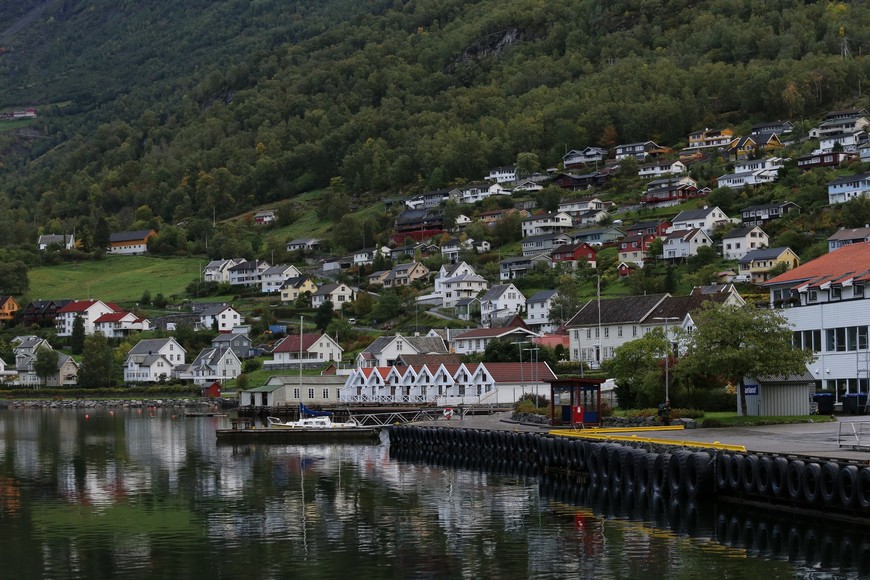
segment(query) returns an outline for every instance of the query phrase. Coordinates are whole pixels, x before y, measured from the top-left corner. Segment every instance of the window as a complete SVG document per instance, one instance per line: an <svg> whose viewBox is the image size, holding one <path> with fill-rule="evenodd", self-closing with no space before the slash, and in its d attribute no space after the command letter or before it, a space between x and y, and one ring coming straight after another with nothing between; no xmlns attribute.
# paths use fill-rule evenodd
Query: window
<svg viewBox="0 0 870 580"><path fill-rule="evenodd" d="M853 295L857 297L860 296L864 296L864 287L862 284L858 284L853 286Z"/></svg>
<svg viewBox="0 0 870 580"><path fill-rule="evenodd" d="M632 329L632 336L635 337L637 336L637 326L633 326Z"/></svg>
<svg viewBox="0 0 870 580"><path fill-rule="evenodd" d="M831 294L830 292L831 300L840 300L841 298L842 292L842 288L838 287L834 288L831 288Z"/></svg>
<svg viewBox="0 0 870 580"><path fill-rule="evenodd" d="M623 335L623 327L621 326L620 325L617 329L617 335L618 337L622 337Z"/></svg>
<svg viewBox="0 0 870 580"><path fill-rule="evenodd" d="M591 329L587 329L586 332L586 337L587 339L591 339Z"/></svg>
<svg viewBox="0 0 870 580"><path fill-rule="evenodd" d="M604 330L604 338L609 338L609 327L605 327Z"/></svg>
<svg viewBox="0 0 870 580"><path fill-rule="evenodd" d="M310 399L314 399L315 389L313 388L309 388L308 391L308 398Z"/></svg>
<svg viewBox="0 0 870 580"><path fill-rule="evenodd" d="M295 399L299 399L300 397L300 389L297 387L293 389L293 398Z"/></svg>

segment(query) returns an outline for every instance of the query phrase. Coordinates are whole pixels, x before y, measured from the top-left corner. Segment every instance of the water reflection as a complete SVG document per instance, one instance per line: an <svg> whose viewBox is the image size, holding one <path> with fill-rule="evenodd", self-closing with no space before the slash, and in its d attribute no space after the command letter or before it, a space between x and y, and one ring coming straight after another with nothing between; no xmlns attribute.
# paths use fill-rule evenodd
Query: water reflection
<svg viewBox="0 0 870 580"><path fill-rule="evenodd" d="M397 457L384 445L216 445L214 429L225 426L225 418L186 418L151 410L95 413L33 410L0 413L0 569L28 578L184 578L385 577L594 577L601 578L685 576L788 577L820 568L853 574L865 571L867 544L862 531L841 526L802 528L796 522L765 519L725 506L682 504L624 494L619 490L579 486L521 471L499 461L477 463L448 458L443 466L430 456Z"/></svg>

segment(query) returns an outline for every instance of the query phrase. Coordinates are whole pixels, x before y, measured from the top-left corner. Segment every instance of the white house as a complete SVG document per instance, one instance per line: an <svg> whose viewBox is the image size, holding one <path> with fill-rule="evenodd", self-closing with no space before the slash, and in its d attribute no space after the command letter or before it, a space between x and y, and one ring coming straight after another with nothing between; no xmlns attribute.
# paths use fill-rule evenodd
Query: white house
<svg viewBox="0 0 870 580"><path fill-rule="evenodd" d="M533 339L540 337L540 334L531 330L521 327L497 327L495 328L481 328L473 329L458 335L454 339L454 346L456 354L471 354L484 352L488 344L494 340L508 340L511 342L519 342L526 341L530 347Z"/></svg>
<svg viewBox="0 0 870 580"><path fill-rule="evenodd" d="M234 286L238 285L243 286L260 286L263 273L271 266L268 262L260 260L254 260L252 261L245 261L230 267L229 268L229 283Z"/></svg>
<svg viewBox="0 0 870 580"><path fill-rule="evenodd" d="M449 278L444 280L442 284L443 289L442 296L442 306L446 308L453 307L461 300L476 298L479 294L487 289L489 285L485 278L475 274L465 274Z"/></svg>
<svg viewBox="0 0 870 580"><path fill-rule="evenodd" d="M200 313L200 317L199 324L201 328L214 329L221 333L231 332L236 327L242 324L242 319L241 314L228 304L222 304L207 308Z"/></svg>
<svg viewBox="0 0 870 580"><path fill-rule="evenodd" d="M689 230L681 230L670 232L663 242L663 255L665 259L670 260L683 259L697 255L698 249L704 246L712 246L713 242L709 235L699 228L694 228Z"/></svg>
<svg viewBox="0 0 870 580"><path fill-rule="evenodd" d="M558 291L551 289L545 289L537 292L526 300L526 312L525 323L531 329L540 333L547 333L552 332L557 329L559 325L551 321L550 314L554 300L558 295Z"/></svg>
<svg viewBox="0 0 870 580"><path fill-rule="evenodd" d="M586 200L570 199L559 203L558 212L567 214L574 218L593 210L600 211L605 209L605 205L598 197Z"/></svg>
<svg viewBox="0 0 870 580"><path fill-rule="evenodd" d="M562 212L556 212L558 213L533 216L522 221L522 236L525 237L564 232L573 227L573 220L569 214Z"/></svg>
<svg viewBox="0 0 870 580"><path fill-rule="evenodd" d="M855 154L860 147L868 143L868 133L864 130L858 130L824 136L819 138L819 151L823 153L832 153L838 146L843 152Z"/></svg>
<svg viewBox="0 0 870 580"><path fill-rule="evenodd" d="M749 251L768 247L769 243L769 236L757 226L747 226L734 229L724 235L722 239L722 250L723 258L727 260L738 260L744 257Z"/></svg>
<svg viewBox="0 0 870 580"><path fill-rule="evenodd" d="M730 218L722 210L717 207L708 207L706 206L700 209L688 210L680 212L673 220L668 232L683 230L701 229L710 236L717 225L730 221Z"/></svg>
<svg viewBox="0 0 870 580"><path fill-rule="evenodd" d="M545 234L526 237L522 241L522 256L532 256L551 253L553 249L566 244L569 244L573 241L569 235L562 233L555 233L551 234Z"/></svg>
<svg viewBox="0 0 870 580"><path fill-rule="evenodd" d="M152 329L149 319L141 318L130 312L113 312L102 315L94 321L94 329L108 338L121 338L127 336L133 332L139 332Z"/></svg>
<svg viewBox="0 0 870 580"><path fill-rule="evenodd" d="M524 276L528 271L534 268L539 264L545 264L549 267L552 267L552 262L550 256L545 253L532 256L522 256L507 258L499 262L500 280L504 282Z"/></svg>
<svg viewBox="0 0 870 580"><path fill-rule="evenodd" d="M783 167L784 159L777 157L770 158L747 160L735 163L733 172L717 178L717 183L719 187L727 187L733 189L739 189L743 187L759 185L776 181L779 171Z"/></svg>
<svg viewBox="0 0 870 580"><path fill-rule="evenodd" d="M638 177L659 177L667 175L674 175L683 174L687 172L685 164L678 160L676 161L658 161L638 166Z"/></svg>
<svg viewBox="0 0 870 580"><path fill-rule="evenodd" d="M319 248L321 240L318 238L302 238L296 239L287 242L286 248L288 252L293 251L313 251Z"/></svg>
<svg viewBox="0 0 870 580"><path fill-rule="evenodd" d="M75 244L74 235L52 234L44 234L39 236L37 243L39 251L45 251L51 246L55 246L67 250L71 250Z"/></svg>
<svg viewBox="0 0 870 580"><path fill-rule="evenodd" d="M841 177L828 182L828 192L829 204L843 203L857 197L865 197L870 195L870 173L857 174Z"/></svg>
<svg viewBox="0 0 870 580"><path fill-rule="evenodd" d="M317 308L326 301L332 302L333 310L341 310L344 304L352 302L355 297L355 293L350 287L342 283L337 284L326 284L318 288L311 296L311 300L312 308Z"/></svg>
<svg viewBox="0 0 870 580"><path fill-rule="evenodd" d="M777 309L785 317L793 331L794 347L812 351L816 357L807 367L820 389L834 393L838 401L845 393L870 392L870 357L868 349L868 322L870 318L870 294L867 287L870 280L870 243L864 242L847 245L768 280L762 286L770 292L770 306Z"/></svg>
<svg viewBox="0 0 870 580"><path fill-rule="evenodd" d="M304 368L320 367L330 361L341 361L343 349L337 342L326 334L304 333L300 335L289 335L283 338L272 350L273 360L264 362L264 369L285 368L299 368L300 364Z"/></svg>
<svg viewBox="0 0 870 580"><path fill-rule="evenodd" d="M7 370L4 363L2 379L18 386L39 388L44 385L49 387L68 386L76 384L79 365L70 357L58 351L57 372L46 378L41 377L36 373L35 366L40 351L44 349L54 350L48 341L32 335L26 336L18 336L12 339L12 350L15 362L14 370Z"/></svg>
<svg viewBox="0 0 870 580"><path fill-rule="evenodd" d="M828 237L828 251L831 252L840 248L846 245L865 242L870 242L870 227L854 228L847 229L841 227L838 231Z"/></svg>
<svg viewBox="0 0 870 580"><path fill-rule="evenodd" d="M163 339L147 339L139 341L128 353L124 366L124 383L156 382L172 378L176 368L185 364L186 351L173 337Z"/></svg>
<svg viewBox="0 0 870 580"><path fill-rule="evenodd" d="M301 273L295 265L274 265L263 271L261 275L261 292L266 293L271 293L278 292L285 281L289 278L296 278L301 277Z"/></svg>
<svg viewBox="0 0 870 580"><path fill-rule="evenodd" d="M649 156L661 151L663 149L654 142L650 141L617 145L615 152L615 159L619 160L634 156L638 161L643 161Z"/></svg>
<svg viewBox="0 0 870 580"><path fill-rule="evenodd" d="M207 282L224 283L230 283L230 278L229 269L246 261L243 259L222 259L209 262L205 267L202 272L203 281Z"/></svg>
<svg viewBox="0 0 870 580"><path fill-rule="evenodd" d="M240 359L232 349L221 347L210 347L202 350L185 371L178 370L178 378L191 380L198 385L234 379L240 375L242 369Z"/></svg>
<svg viewBox="0 0 870 580"><path fill-rule="evenodd" d="M481 323L485 326L489 324L496 318L501 318L519 313L524 309L526 301L525 296L511 283L493 286L481 299Z"/></svg>
<svg viewBox="0 0 870 580"><path fill-rule="evenodd" d="M70 302L57 310L55 320L58 336L71 336L76 318L81 317L86 335L93 335L95 331L95 321L104 315L116 312L123 312L120 308L113 304L109 303L105 303L99 300L83 300Z"/></svg>
<svg viewBox="0 0 870 580"><path fill-rule="evenodd" d="M398 334L391 336L379 337L365 349L357 355L355 363L356 368L377 367L390 367L401 355L438 354L444 354L448 352L443 339L439 336L405 336Z"/></svg>
<svg viewBox="0 0 870 580"><path fill-rule="evenodd" d="M580 150L571 150L563 156L563 165L565 168L592 163L599 163L604 161L608 155L608 150L604 148L591 146Z"/></svg>
<svg viewBox="0 0 870 580"><path fill-rule="evenodd" d="M504 166L491 169L486 178L487 180L494 181L498 183L510 183L516 181L516 167L512 165L508 166Z"/></svg>

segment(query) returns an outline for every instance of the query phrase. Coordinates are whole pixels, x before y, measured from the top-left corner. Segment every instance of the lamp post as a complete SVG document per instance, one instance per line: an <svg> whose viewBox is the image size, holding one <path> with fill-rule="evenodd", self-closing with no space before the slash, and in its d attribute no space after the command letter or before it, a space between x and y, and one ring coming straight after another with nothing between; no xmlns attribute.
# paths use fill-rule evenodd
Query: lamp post
<svg viewBox="0 0 870 580"><path fill-rule="evenodd" d="M521 397L525 394L525 383L523 374L522 355L523 350L521 345L529 344L529 341L514 341L510 344L514 344L518 346L519 353L520 359L520 371L521 387L523 394Z"/></svg>
<svg viewBox="0 0 870 580"><path fill-rule="evenodd" d="M536 410L538 407L538 401L539 393L538 388L539 386L538 381L538 377L536 376L537 370L537 365L534 365L531 370L530 377L535 386L535 404ZM537 363L538 359L538 353L541 348L535 347L532 347L521 350L529 352L529 362L533 362L533 355L534 357L534 362ZM521 367L522 369L522 362Z"/></svg>
<svg viewBox="0 0 870 580"><path fill-rule="evenodd" d="M654 317L654 320L660 321L664 321L665 331L665 402L669 401L669 357L670 343L668 334L669 330L668 323L670 321L678 321L679 317Z"/></svg>

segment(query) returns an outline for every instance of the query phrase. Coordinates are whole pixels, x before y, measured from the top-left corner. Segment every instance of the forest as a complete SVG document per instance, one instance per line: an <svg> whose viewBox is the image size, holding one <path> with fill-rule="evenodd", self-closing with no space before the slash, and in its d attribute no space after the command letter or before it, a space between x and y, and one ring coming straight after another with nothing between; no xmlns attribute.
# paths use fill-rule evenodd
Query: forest
<svg viewBox="0 0 870 580"><path fill-rule="evenodd" d="M865 3L740 0L548 0L397 0L205 1L29 0L0 6L0 112L33 105L40 116L24 130L0 130L0 246L7 249L34 242L38 233L76 232L87 240L116 229L175 226L174 234L192 240L209 236L213 221L331 185L340 185L352 202L415 193L482 178L490 168L515 162L521 153L538 160L541 169L556 165L567 149L648 140L679 148L691 130L724 124L745 130L751 123L783 118L810 123L830 109L866 103L870 33L870 8Z"/></svg>

